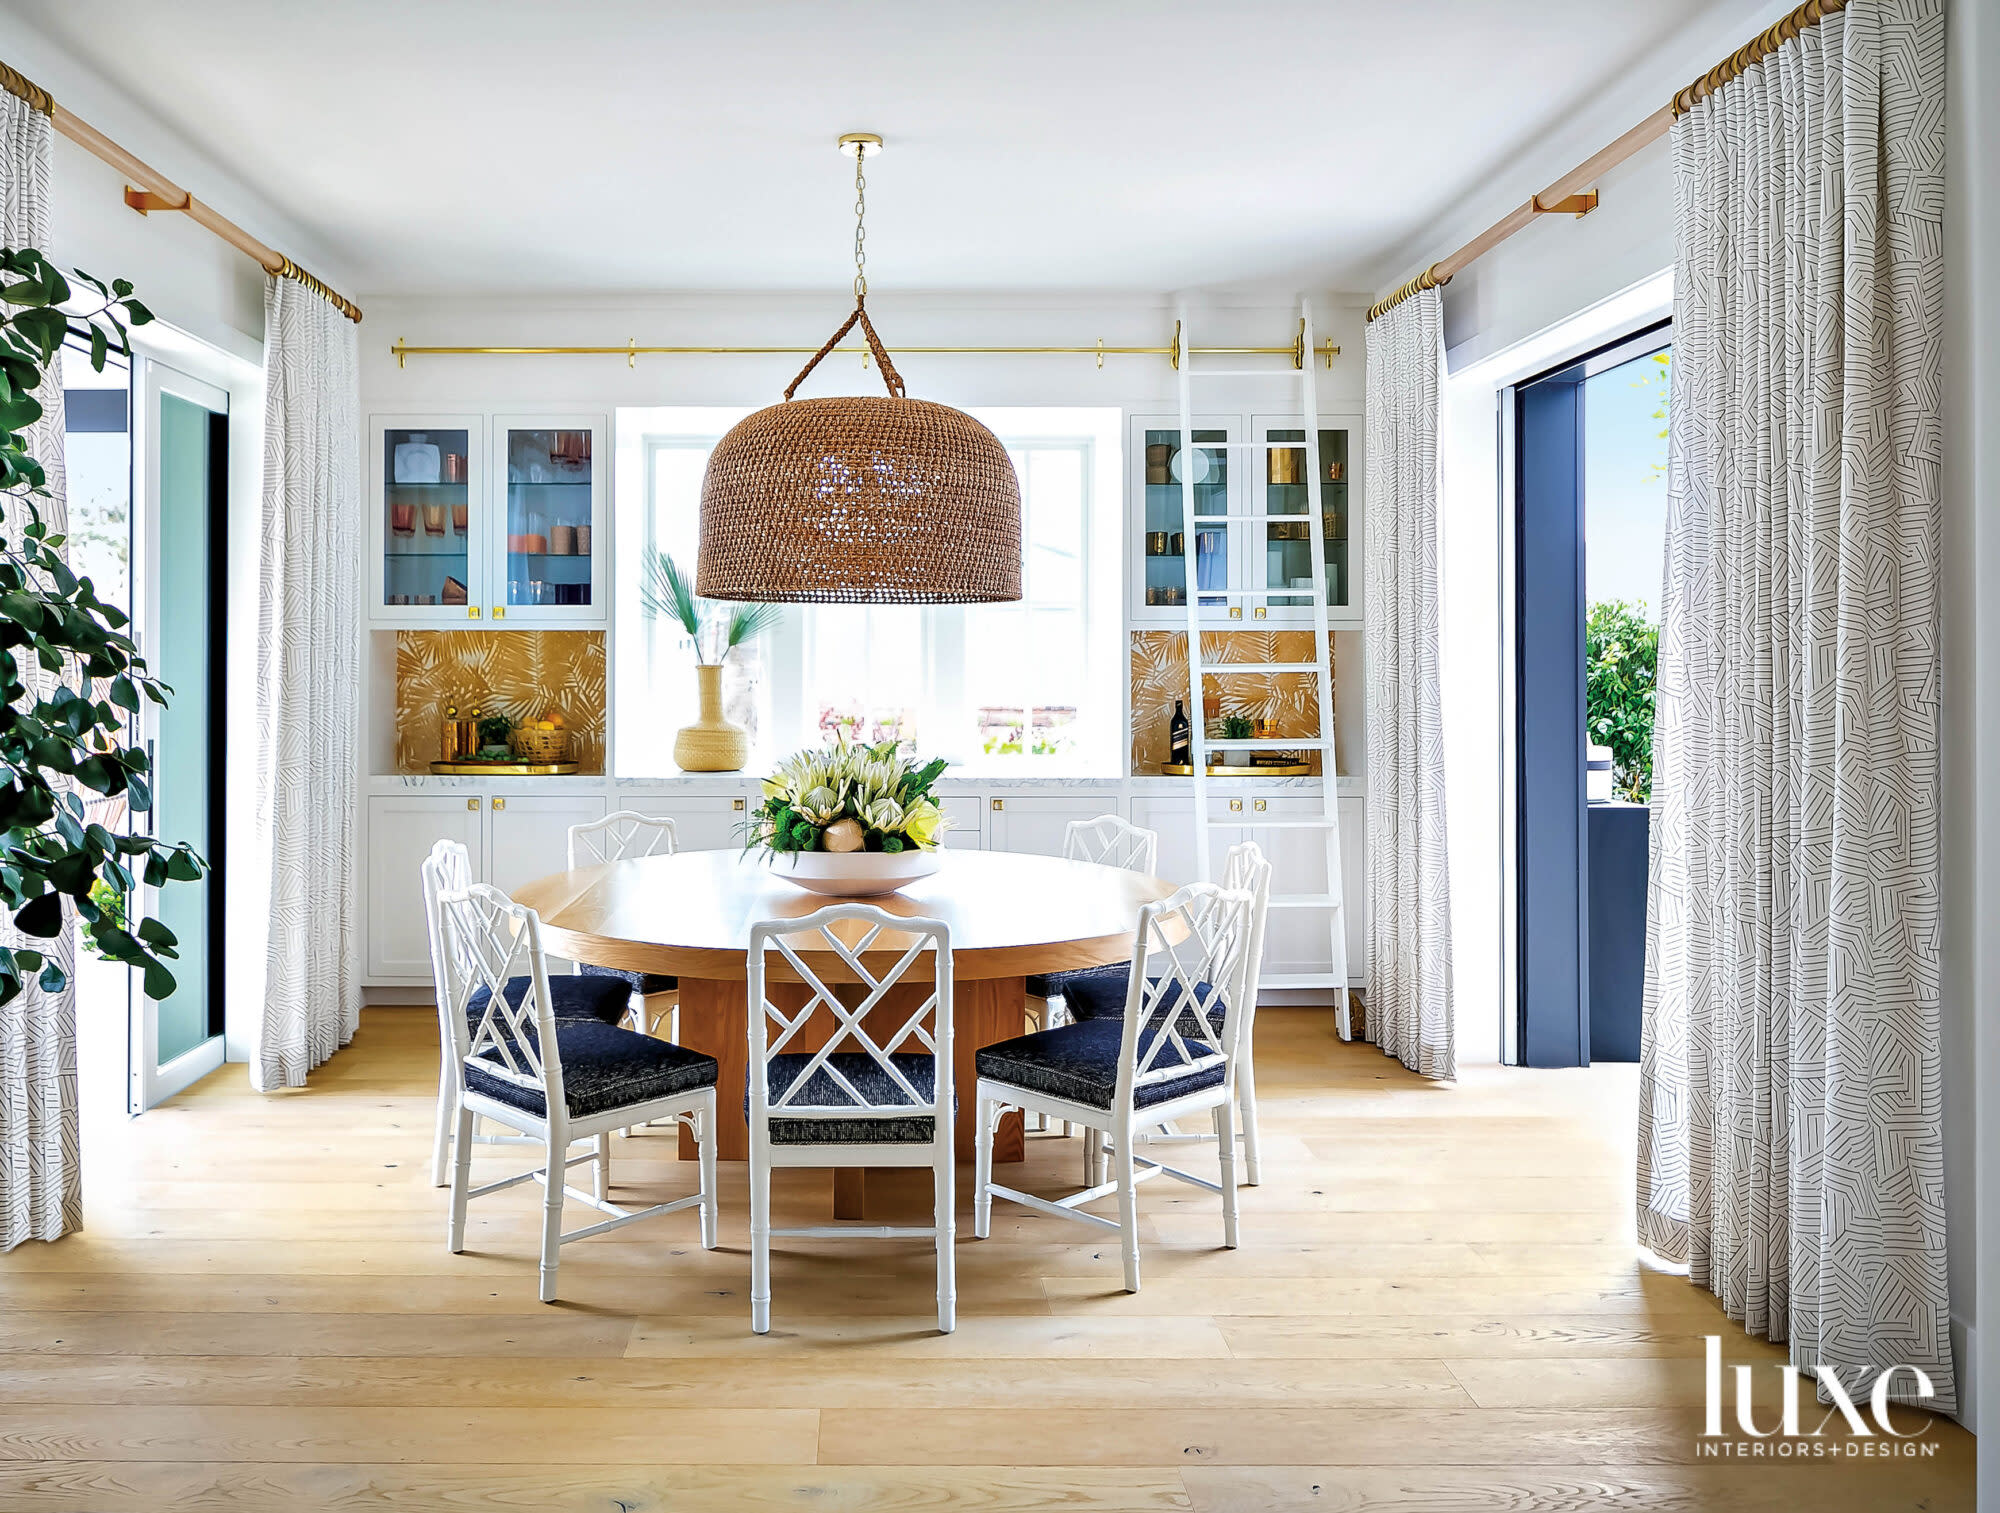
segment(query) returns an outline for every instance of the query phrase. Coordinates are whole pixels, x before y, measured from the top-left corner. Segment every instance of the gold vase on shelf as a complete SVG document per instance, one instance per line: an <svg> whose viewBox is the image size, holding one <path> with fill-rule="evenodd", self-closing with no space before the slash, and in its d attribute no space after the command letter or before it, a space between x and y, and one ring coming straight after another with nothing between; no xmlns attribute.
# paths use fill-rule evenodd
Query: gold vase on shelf
<svg viewBox="0 0 2000 1513"><path fill-rule="evenodd" d="M683 771L720 772L741 770L750 755L748 731L724 719L721 680L723 668L720 663L696 664L699 696L699 719L676 734L673 759Z"/></svg>

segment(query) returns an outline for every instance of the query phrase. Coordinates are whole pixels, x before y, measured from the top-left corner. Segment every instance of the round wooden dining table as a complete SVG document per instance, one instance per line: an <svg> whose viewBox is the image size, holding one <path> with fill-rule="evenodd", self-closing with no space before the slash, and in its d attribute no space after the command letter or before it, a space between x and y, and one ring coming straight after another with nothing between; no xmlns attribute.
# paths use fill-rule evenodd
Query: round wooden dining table
<svg viewBox="0 0 2000 1513"><path fill-rule="evenodd" d="M742 1110L749 1052L746 958L750 929L762 920L802 917L833 901L783 880L784 859L734 850L685 852L620 861L553 874L516 889L514 900L536 911L549 954L588 964L674 976L679 979L679 1042L715 1057L720 1066L718 1156L746 1160L749 1135ZM954 1074L959 1158L973 1156L977 1049L1024 1033L1027 976L1128 961L1140 906L1170 895L1175 885L1122 869L1028 854L955 850L942 853L939 871L894 893L861 899L892 914L940 919L950 926L954 977ZM860 1217L865 1207L865 1174L850 1169L834 1174L834 1210L838 1217ZM775 954L769 962L772 1001L791 1011L806 1002L807 989L783 982L789 970ZM1022 1115L1014 1110L996 1132L996 1161L1023 1159ZM852 976L834 953L822 950L808 962L830 985ZM865 960L888 967L909 940L886 931ZM832 1014L814 1039L812 1023L794 1046L816 1049L832 1031ZM898 984L879 1012L893 1014L899 996L925 990ZM692 1136L683 1129L681 1155L693 1159Z"/></svg>

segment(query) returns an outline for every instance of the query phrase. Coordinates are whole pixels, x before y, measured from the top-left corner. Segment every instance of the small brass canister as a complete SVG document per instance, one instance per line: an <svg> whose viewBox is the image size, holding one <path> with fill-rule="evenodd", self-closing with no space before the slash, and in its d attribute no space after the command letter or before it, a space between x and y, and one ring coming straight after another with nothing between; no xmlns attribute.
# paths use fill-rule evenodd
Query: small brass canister
<svg viewBox="0 0 2000 1513"><path fill-rule="evenodd" d="M1298 448L1276 448L1267 453L1267 481L1271 484L1298 484L1303 480L1305 451Z"/></svg>
<svg viewBox="0 0 2000 1513"><path fill-rule="evenodd" d="M448 706L440 725L440 761L453 762L465 760L473 755L477 747L477 728L478 710L474 710L470 717L461 717L456 706Z"/></svg>

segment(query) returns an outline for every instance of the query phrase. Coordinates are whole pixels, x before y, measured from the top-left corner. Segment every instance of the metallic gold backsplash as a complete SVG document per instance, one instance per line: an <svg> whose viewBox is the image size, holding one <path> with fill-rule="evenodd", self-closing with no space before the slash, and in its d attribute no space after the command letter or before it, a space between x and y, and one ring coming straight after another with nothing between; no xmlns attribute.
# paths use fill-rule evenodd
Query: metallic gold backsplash
<svg viewBox="0 0 2000 1513"><path fill-rule="evenodd" d="M1132 724L1131 769L1134 774L1155 774L1168 757L1169 727L1175 702L1188 697L1188 670L1184 631L1134 631L1131 635ZM1318 734L1318 716L1312 675L1297 673L1210 678L1208 692L1221 698L1219 714L1270 720L1278 737L1310 737ZM1311 662L1314 658L1314 636L1309 630L1203 632L1204 662ZM1191 721L1203 717L1198 705L1186 710Z"/></svg>
<svg viewBox="0 0 2000 1513"><path fill-rule="evenodd" d="M559 711L571 733L571 754L585 773L602 773L605 758L606 656L604 632L547 630L421 631L397 631L396 662L396 768L402 772L426 772L439 753L439 721L446 706L506 713L518 720L538 719Z"/></svg>

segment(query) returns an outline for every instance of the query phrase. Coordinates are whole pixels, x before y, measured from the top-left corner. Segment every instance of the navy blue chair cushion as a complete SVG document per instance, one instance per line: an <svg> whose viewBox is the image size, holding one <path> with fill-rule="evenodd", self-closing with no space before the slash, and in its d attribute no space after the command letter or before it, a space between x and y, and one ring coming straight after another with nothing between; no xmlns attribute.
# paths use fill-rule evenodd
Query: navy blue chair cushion
<svg viewBox="0 0 2000 1513"><path fill-rule="evenodd" d="M558 1021L590 1020L614 1025L625 1016L630 1000L630 987L617 980L584 976L560 975L549 978L553 1014ZM476 1027L490 999L488 988L481 986L470 996L467 1006L468 1025ZM518 1009L528 991L531 978L524 975L509 979L504 990L508 1005Z"/></svg>
<svg viewBox="0 0 2000 1513"><path fill-rule="evenodd" d="M591 965L581 964L581 975L588 977L609 977L622 980L628 984L630 990L647 996L672 990L678 988L678 978L674 976Z"/></svg>
<svg viewBox="0 0 2000 1513"><path fill-rule="evenodd" d="M929 1143L935 1137L935 1120L928 1115L791 1116L774 1111L770 1117L772 1145ZM880 1105L908 1104L908 1096L867 1052L835 1052L827 1058L869 1103ZM792 1103L822 1106L855 1106L847 1091L822 1066L791 1099ZM780 1053L768 1062L768 1096L773 1102L782 1097L812 1059L812 1053ZM889 1059L926 1101L934 1095L934 1062L928 1053L892 1053ZM755 1069L746 1075L745 1112L749 1113L749 1077Z"/></svg>
<svg viewBox="0 0 2000 1513"><path fill-rule="evenodd" d="M558 1022L556 1036L568 1116L579 1119L717 1085L719 1064L711 1056L590 1018ZM536 1116L546 1116L546 1103L541 1086L523 1087L488 1068L501 1065L497 1053L490 1049L466 1059L466 1088Z"/></svg>
<svg viewBox="0 0 2000 1513"><path fill-rule="evenodd" d="M1072 1021L1101 1020L1122 1020L1126 1007L1129 979L1128 965L1102 969L1100 973L1076 984L1064 994L1066 1005ZM1212 994L1207 982L1199 982L1195 990L1196 999L1207 1006L1207 1016L1214 1035L1221 1036L1228 1006L1219 994ZM1183 994L1178 982L1169 985L1160 1002L1161 1012L1180 1004ZM1183 1036L1195 1033L1190 1017L1179 1028Z"/></svg>
<svg viewBox="0 0 2000 1513"><path fill-rule="evenodd" d="M1115 1099L1124 1027L1122 1018L1097 1018L1035 1032L980 1049L974 1058L978 1076L1092 1108L1109 1111ZM1134 1107L1144 1108L1222 1084L1226 1070L1220 1062L1135 1089ZM1168 1040L1153 1062L1154 1069L1189 1064L1190 1057ZM1190 1043L1188 1052L1200 1057L1202 1046Z"/></svg>
<svg viewBox="0 0 2000 1513"><path fill-rule="evenodd" d="M1130 966L1129 962L1111 965L1032 975L1026 979L1027 994L1047 999L1058 996L1068 999L1074 989L1086 988L1094 982L1115 980L1121 995Z"/></svg>

